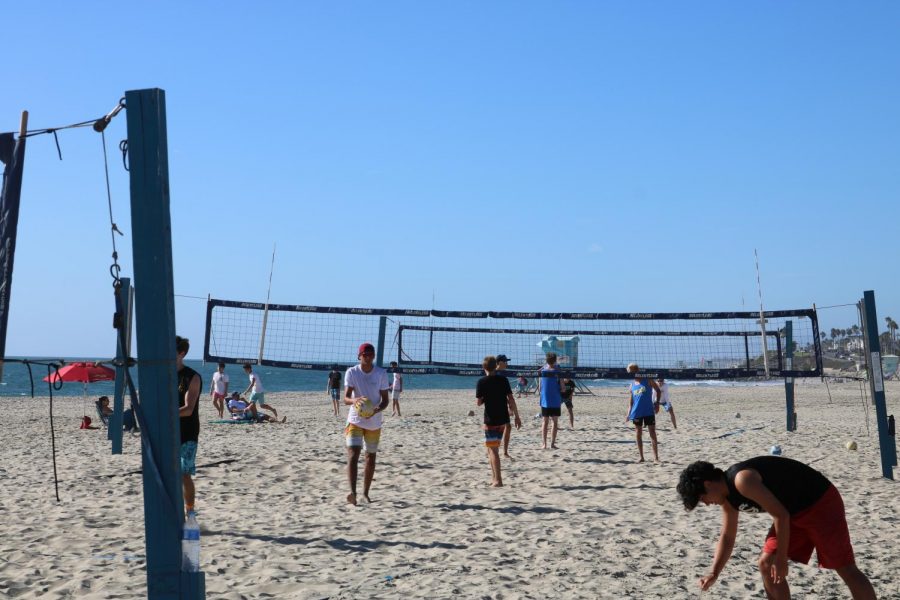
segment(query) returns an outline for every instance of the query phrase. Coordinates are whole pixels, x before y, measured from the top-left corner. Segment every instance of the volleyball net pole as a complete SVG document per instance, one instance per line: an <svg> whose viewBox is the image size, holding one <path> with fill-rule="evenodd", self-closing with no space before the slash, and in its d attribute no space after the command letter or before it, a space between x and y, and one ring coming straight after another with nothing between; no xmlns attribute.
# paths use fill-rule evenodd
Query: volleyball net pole
<svg viewBox="0 0 900 600"><path fill-rule="evenodd" d="M875 409L879 435L879 442L882 473L885 478L894 479L893 469L897 464L897 455L895 433L895 421L894 416L888 414L885 393L881 357L881 349L878 334L878 325L874 291L865 291L863 298L859 303L859 308L862 318L865 357L868 375L868 381Z"/></svg>
<svg viewBox="0 0 900 600"><path fill-rule="evenodd" d="M274 268L276 245L273 243L273 250L270 268L266 300L263 316L260 338L259 349L257 359L257 364L262 364L264 353L266 330L268 318L269 305Z"/></svg>

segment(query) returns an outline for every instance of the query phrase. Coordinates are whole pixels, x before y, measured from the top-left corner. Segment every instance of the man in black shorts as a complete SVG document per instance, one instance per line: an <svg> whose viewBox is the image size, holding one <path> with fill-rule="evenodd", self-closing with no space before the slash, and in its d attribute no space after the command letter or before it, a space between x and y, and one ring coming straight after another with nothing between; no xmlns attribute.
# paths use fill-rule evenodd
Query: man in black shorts
<svg viewBox="0 0 900 600"><path fill-rule="evenodd" d="M773 520L757 563L768 598L790 598L790 590L787 582L788 560L807 564L815 548L820 567L835 570L848 587L854 599L875 599L876 595L870 581L856 566L842 499L837 489L823 474L803 463L778 456L761 456L737 463L724 471L707 462L699 461L690 465L681 473L677 489L687 511L693 510L699 502L721 505L722 509L722 525L710 573L698 580L701 591L708 590L719 577L733 550L740 512L769 514Z"/></svg>
<svg viewBox="0 0 900 600"><path fill-rule="evenodd" d="M509 454L508 450L511 436L512 425L507 425L503 434L503 456L507 458L512 458ZM508 357L504 354L500 354L496 356L497 366L497 371L500 372L507 370L509 361ZM509 379L502 375L503 379L507 379L507 385Z"/></svg>
<svg viewBox="0 0 900 600"><path fill-rule="evenodd" d="M574 394L576 387L575 381L569 378L564 378L561 393L563 403L567 410L570 423L570 428L574 430L573 399Z"/></svg>

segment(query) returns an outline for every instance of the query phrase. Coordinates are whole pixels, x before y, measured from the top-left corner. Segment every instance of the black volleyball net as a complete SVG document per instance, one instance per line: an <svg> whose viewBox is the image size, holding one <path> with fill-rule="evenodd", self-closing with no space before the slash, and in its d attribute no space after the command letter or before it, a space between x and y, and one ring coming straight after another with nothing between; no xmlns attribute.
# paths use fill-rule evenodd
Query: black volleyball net
<svg viewBox="0 0 900 600"><path fill-rule="evenodd" d="M818 377L823 371L816 313L808 309L753 312L661 313L525 313L352 308L250 303L213 299L208 302L204 356L205 360L238 363L252 362L272 366L305 369L324 369L355 364L358 345L366 340L376 345L382 365L395 360L403 372L466 375L481 375L481 360L488 355L506 354L510 359L510 373L532 373L544 363L547 352L556 352L560 366L567 372L582 378L627 379L626 364L636 362L642 372L677 379L731 379L768 377Z"/></svg>

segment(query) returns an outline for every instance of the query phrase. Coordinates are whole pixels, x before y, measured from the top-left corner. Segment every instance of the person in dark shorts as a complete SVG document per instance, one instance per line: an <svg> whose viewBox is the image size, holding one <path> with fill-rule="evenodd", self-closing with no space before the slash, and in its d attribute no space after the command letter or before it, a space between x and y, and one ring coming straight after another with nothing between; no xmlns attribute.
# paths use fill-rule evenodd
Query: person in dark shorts
<svg viewBox="0 0 900 600"><path fill-rule="evenodd" d="M637 364L632 363L627 366L628 372L636 376L629 389L629 411L626 417L625 422L631 421L635 427L637 444L639 452L639 462L644 462L642 434L643 428L646 424L651 439L651 443L655 461L659 462L658 445L655 424L655 413L659 406L653 402L653 394L654 390L659 396L659 387L653 379L640 377L638 375L639 368Z"/></svg>
<svg viewBox="0 0 900 600"><path fill-rule="evenodd" d="M521 421L515 400L507 378L496 374L498 362L494 356L487 356L483 361L483 368L486 375L477 382L476 391L476 406L484 406L484 416L483 427L485 438L485 444L492 473L492 487L502 487L501 465L499 454L499 447L505 431L510 425L510 410L514 416L514 422L517 429L521 427Z"/></svg>
<svg viewBox="0 0 900 600"><path fill-rule="evenodd" d="M564 378L562 384L562 389L561 393L562 401L567 410L570 423L570 428L574 430L573 398L576 388L574 380L568 378Z"/></svg>
<svg viewBox="0 0 900 600"><path fill-rule="evenodd" d="M196 456L200 429L198 400L202 389L202 380L199 374L189 367L185 366L183 361L190 347L188 339L176 335L176 361L178 392L178 412L180 420L180 463L182 475L183 493L186 513L194 512L196 495L192 476L196 474Z"/></svg>
<svg viewBox="0 0 900 600"><path fill-rule="evenodd" d="M329 373L327 383L327 390L330 395L332 402L334 416L340 416L340 410L339 405L342 374L335 365Z"/></svg>
<svg viewBox="0 0 900 600"><path fill-rule="evenodd" d="M512 459L508 451L511 435L512 426L508 424L507 425L503 434L503 456L507 458ZM500 354L496 356L497 366L497 371L502 372L508 369L509 358L504 354Z"/></svg>
<svg viewBox="0 0 900 600"><path fill-rule="evenodd" d="M710 572L699 580L701 591L708 590L719 577L733 550L740 512L756 513L767 512L773 520L757 563L768 598L791 598L787 579L789 559L804 564L808 563L815 548L821 568L835 570L848 587L854 599L875 599L876 595L870 581L856 566L842 499L837 489L823 474L803 463L788 458L773 456L760 456L734 464L724 471L707 462L694 462L681 473L677 489L687 511L693 510L699 502L721 505L722 509L722 526Z"/></svg>
<svg viewBox="0 0 900 600"><path fill-rule="evenodd" d="M551 448L556 449L556 439L558 431L558 419L561 414L562 396L561 397L562 379L559 375L559 370L556 365L557 361L557 354L549 351L546 355L546 364L541 368L538 381L538 387L540 398L542 424L541 428L542 440L542 449L547 449L547 437L548 423L552 419Z"/></svg>

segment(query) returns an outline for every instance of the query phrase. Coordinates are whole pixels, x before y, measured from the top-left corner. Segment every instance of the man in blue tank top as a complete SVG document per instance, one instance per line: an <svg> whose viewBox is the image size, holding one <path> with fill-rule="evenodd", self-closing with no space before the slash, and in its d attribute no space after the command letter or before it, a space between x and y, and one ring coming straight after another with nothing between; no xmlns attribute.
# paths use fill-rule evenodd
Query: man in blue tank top
<svg viewBox="0 0 900 600"><path fill-rule="evenodd" d="M552 418L551 448L556 449L557 447L555 443L558 431L558 419L561 413L562 398L561 394L562 378L559 376L560 372L556 365L558 356L553 352L547 352L546 357L546 364L540 371L538 383L540 398L542 425L541 429L542 437L542 449L547 449L547 437L548 421Z"/></svg>
<svg viewBox="0 0 900 600"><path fill-rule="evenodd" d="M660 391L656 382L652 378L638 377L639 368L637 364L632 363L627 366L628 372L636 376L629 389L629 410L625 422L631 421L635 425L636 439L640 457L639 462L644 462L642 431L644 424L648 429L655 461L659 462L657 437L655 427L655 416L656 406L653 401L654 390L659 398Z"/></svg>

